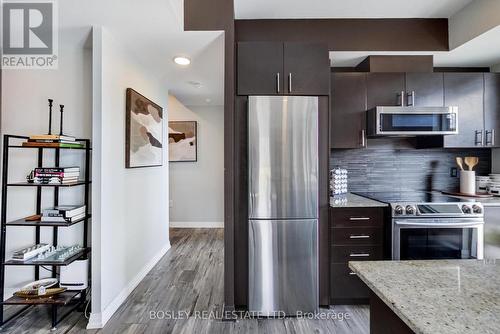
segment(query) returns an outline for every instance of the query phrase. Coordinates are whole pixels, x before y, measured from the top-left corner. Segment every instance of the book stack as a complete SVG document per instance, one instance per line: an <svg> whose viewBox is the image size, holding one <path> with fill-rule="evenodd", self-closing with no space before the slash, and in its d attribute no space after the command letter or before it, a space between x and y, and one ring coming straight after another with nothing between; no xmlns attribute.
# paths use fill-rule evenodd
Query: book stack
<svg viewBox="0 0 500 334"><path fill-rule="evenodd" d="M40 167L34 169L31 174L31 182L39 184L72 184L70 183L78 182L80 174L80 167Z"/></svg>
<svg viewBox="0 0 500 334"><path fill-rule="evenodd" d="M85 205L81 206L57 206L53 208L43 210L41 218L41 222L74 222L85 218L86 214L86 206Z"/></svg>
<svg viewBox="0 0 500 334"><path fill-rule="evenodd" d="M45 147L66 148L82 148L85 146L81 143L76 142L76 138L71 136L65 135L56 135L34 135L29 137L28 141L23 143L22 145L28 147Z"/></svg>

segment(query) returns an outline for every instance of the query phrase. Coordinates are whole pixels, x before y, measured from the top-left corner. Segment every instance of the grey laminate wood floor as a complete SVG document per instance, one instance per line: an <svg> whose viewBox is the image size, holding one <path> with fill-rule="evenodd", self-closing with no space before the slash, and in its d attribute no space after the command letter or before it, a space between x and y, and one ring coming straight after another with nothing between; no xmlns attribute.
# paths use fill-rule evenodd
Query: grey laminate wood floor
<svg viewBox="0 0 500 334"><path fill-rule="evenodd" d="M222 311L223 295L223 229L170 229L172 247L169 251L138 286L101 331L85 331L86 320L81 313L74 313L62 322L56 331L50 331L50 318L47 309L40 307L34 308L16 320L6 325L0 333L88 333L94 334L121 333L187 333L291 333L369 333L369 310L367 306L339 306L329 310L322 310L323 314L337 314L348 315L348 320L284 319L240 319L236 321L223 321L216 319L200 319L204 312L212 312L212 316L219 316ZM150 319L151 312L164 319ZM166 319L169 314L176 315L179 319Z"/></svg>

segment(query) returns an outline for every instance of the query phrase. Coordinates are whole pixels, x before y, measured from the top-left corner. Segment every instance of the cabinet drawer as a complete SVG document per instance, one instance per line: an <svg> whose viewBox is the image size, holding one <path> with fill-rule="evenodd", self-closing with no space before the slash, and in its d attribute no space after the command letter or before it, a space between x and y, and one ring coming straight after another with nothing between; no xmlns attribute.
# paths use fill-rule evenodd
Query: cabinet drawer
<svg viewBox="0 0 500 334"><path fill-rule="evenodd" d="M383 240L383 228L335 228L330 230L332 235L331 241L334 246L343 245L381 245Z"/></svg>
<svg viewBox="0 0 500 334"><path fill-rule="evenodd" d="M359 279L357 275L352 272L349 268L347 264L334 264L330 266L331 270L331 284L330 288L331 294L331 298L338 299L346 299L369 298L369 288Z"/></svg>
<svg viewBox="0 0 500 334"><path fill-rule="evenodd" d="M378 260L382 260L383 252L382 246L367 246L359 245L361 246L354 245L356 246L332 246L331 249L332 250L331 257L332 263L346 263L349 261Z"/></svg>
<svg viewBox="0 0 500 334"><path fill-rule="evenodd" d="M331 227L383 227L383 218L384 208L343 208L337 209L331 209Z"/></svg>

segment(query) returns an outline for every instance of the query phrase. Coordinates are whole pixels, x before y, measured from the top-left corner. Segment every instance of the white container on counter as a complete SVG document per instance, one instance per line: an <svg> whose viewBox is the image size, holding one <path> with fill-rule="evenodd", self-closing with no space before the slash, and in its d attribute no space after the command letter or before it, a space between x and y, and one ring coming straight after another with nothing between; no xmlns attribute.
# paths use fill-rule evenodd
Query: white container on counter
<svg viewBox="0 0 500 334"><path fill-rule="evenodd" d="M475 171L471 171L461 170L460 173L460 193L474 195L476 194L476 178Z"/></svg>
<svg viewBox="0 0 500 334"><path fill-rule="evenodd" d="M486 193L488 192L488 188L490 184L491 181L489 176L476 176L476 192L479 193Z"/></svg>

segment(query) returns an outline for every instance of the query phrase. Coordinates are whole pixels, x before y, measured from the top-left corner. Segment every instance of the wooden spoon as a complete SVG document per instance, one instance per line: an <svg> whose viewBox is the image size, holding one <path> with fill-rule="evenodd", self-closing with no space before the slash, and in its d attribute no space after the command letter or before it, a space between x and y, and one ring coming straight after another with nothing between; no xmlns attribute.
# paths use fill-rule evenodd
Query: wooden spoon
<svg viewBox="0 0 500 334"><path fill-rule="evenodd" d="M462 157L456 157L456 162L460 169L460 170L464 170L463 165L463 161Z"/></svg>
<svg viewBox="0 0 500 334"><path fill-rule="evenodd" d="M478 157L465 157L465 164L469 167L469 171L472 171L474 167L478 164L479 160Z"/></svg>

